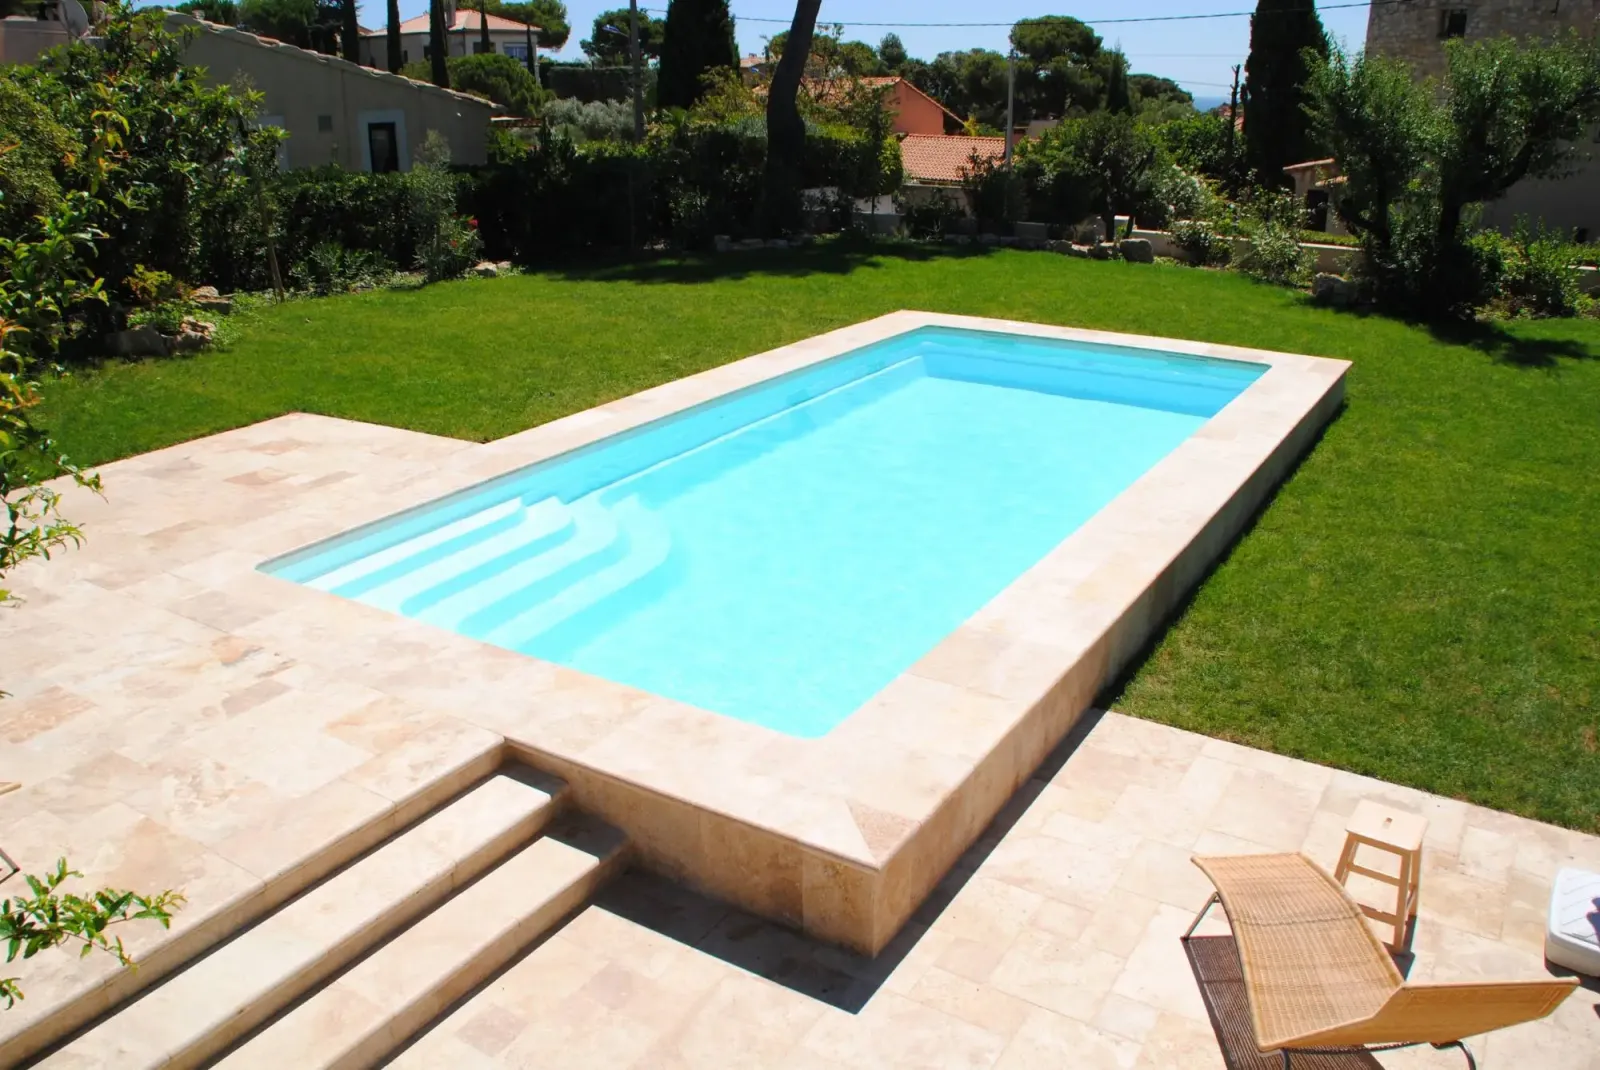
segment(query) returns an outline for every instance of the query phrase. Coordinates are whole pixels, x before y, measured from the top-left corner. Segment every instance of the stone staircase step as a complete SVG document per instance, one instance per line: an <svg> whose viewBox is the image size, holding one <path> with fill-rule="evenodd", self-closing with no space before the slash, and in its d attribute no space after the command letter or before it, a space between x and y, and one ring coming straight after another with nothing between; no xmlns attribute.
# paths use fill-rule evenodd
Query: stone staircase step
<svg viewBox="0 0 1600 1070"><path fill-rule="evenodd" d="M394 933L402 929L538 835L559 809L567 789L559 780L521 769L496 774L314 887L79 1035L37 1064L46 1067L186 1068L199 1066Z"/></svg>
<svg viewBox="0 0 1600 1070"><path fill-rule="evenodd" d="M215 1064L218 1070L352 1070L373 1065L405 1043L452 1004L588 899L600 884L624 865L626 840L621 832L592 818L570 814L559 819L547 833L407 929Z"/></svg>

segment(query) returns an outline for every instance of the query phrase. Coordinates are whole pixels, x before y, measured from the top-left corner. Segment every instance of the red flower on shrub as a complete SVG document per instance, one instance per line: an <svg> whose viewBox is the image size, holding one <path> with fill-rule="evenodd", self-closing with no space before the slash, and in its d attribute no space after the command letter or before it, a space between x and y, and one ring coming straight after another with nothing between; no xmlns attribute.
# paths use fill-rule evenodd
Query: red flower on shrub
<svg viewBox="0 0 1600 1070"><path fill-rule="evenodd" d="M469 217L467 220L467 225L473 229L478 229L478 220L474 217Z"/></svg>

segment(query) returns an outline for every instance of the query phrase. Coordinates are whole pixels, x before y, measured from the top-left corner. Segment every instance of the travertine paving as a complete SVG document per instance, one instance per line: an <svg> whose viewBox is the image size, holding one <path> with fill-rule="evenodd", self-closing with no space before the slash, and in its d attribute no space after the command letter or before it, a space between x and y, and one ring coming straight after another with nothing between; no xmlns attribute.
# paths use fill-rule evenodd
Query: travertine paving
<svg viewBox="0 0 1600 1070"><path fill-rule="evenodd" d="M646 860L681 877L691 862L763 890L757 910L817 929L867 913L848 885L915 833L937 846L964 843L991 812L962 800L1004 798L1083 702L1058 702L1044 727L1018 735L1016 712L1057 679L1062 650L1035 602L1015 599L912 669L887 734L841 725L831 741L795 741L266 576L261 561L516 467L825 356L866 328L882 333L899 323L873 321L482 445L311 415L290 415L105 466L106 499L71 492L65 514L85 527L87 544L7 577L27 604L0 617L0 778L23 786L0 798L0 848L34 872L64 855L96 885L183 890L190 899L171 931L137 926L125 934L151 980L429 810L515 752L575 781L573 771L598 770L575 795L629 832ZM1176 937L1206 894L1188 852L1302 847L1331 864L1344 814L1366 793L1428 812L1431 822L1417 977L1534 975L1547 879L1567 857L1600 869L1597 840L1110 715L1062 764L1032 781L877 961L869 963L639 876L584 913L412 1050L455 1053L425 1065L758 1066L824 1061L854 1065L1092 1065L1205 1066L1216 1050ZM134 982L104 958L51 954L14 965L29 998L0 1017L0 1066L130 994ZM1128 550L1131 530L1102 530L1094 576L1069 552L1056 561L1055 603L1084 597L1080 640L1128 606L1130 575L1169 559ZM1490 1040L1488 1066L1590 1067L1599 1048L1593 992L1584 991L1550 1021ZM1209 506L1171 475L1146 486L1170 519L1194 522ZM1217 423L1202 450L1270 449L1240 428ZM798 831L839 853L804 853L771 831ZM937 875L931 848L920 871L901 874L900 894ZM972 753L1004 757L1000 774L972 777ZM651 790L608 796L627 776Z"/></svg>
<svg viewBox="0 0 1600 1070"><path fill-rule="evenodd" d="M1541 950L1543 912L1551 875L1562 863L1600 867L1600 839L1111 713L1064 746L1029 783L877 962L840 952L652 877L631 873L395 1060L395 1068L706 1068L996 1068L1000 1070L1221 1070L1225 1065L1179 937L1210 890L1190 854L1301 849L1331 868L1342 845L1344 820L1362 797L1424 814L1429 820L1421 909L1408 976L1421 981L1546 977ZM1600 994L1580 988L1551 1018L1473 1041L1483 1070L1598 1070L1600 1064ZM1383 1068L1462 1068L1461 1056L1424 1049L1382 1055Z"/></svg>

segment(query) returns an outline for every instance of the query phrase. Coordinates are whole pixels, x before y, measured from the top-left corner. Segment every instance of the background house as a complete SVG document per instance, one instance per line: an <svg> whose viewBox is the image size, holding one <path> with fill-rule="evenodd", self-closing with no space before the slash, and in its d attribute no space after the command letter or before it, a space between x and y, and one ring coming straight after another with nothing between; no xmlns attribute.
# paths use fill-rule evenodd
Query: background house
<svg viewBox="0 0 1600 1070"><path fill-rule="evenodd" d="M947 110L937 101L905 79L897 76L871 76L857 79L807 79L803 84L803 90L817 100L824 101L837 94L842 94L855 84L870 89L888 88L886 108L893 117L892 130L898 134L939 135L961 131L964 124L960 118Z"/></svg>
<svg viewBox="0 0 1600 1070"><path fill-rule="evenodd" d="M453 0L444 0L447 56L464 56L481 52L480 12L470 8L458 8ZM487 15L491 51L512 56L525 62L528 58L528 28L522 23L491 13ZM425 13L400 22L400 31L403 63L418 62L429 58L429 15ZM366 66L387 68L387 29L362 29L361 60Z"/></svg>
<svg viewBox="0 0 1600 1070"><path fill-rule="evenodd" d="M1366 52L1406 60L1419 78L1440 75L1446 67L1446 42L1459 38L1471 40L1504 36L1545 38L1569 31L1592 38L1600 12L1600 0L1406 0L1402 3L1373 4L1368 13ZM1514 186L1505 196L1484 206L1483 224L1509 232L1520 215L1543 220L1547 226L1567 232L1582 242L1600 237L1600 166L1587 157L1570 175L1559 179L1527 180ZM1594 154L1595 144L1584 146L1588 157Z"/></svg>
<svg viewBox="0 0 1600 1070"><path fill-rule="evenodd" d="M488 101L198 19L176 12L165 14L168 30L199 29L186 54L187 62L206 68L209 81L220 83L243 82L264 95L261 123L283 127L289 134L280 151L280 165L291 168L333 164L357 171L409 170L428 130L437 130L449 143L453 162L471 165L485 163L490 118L495 106Z"/></svg>

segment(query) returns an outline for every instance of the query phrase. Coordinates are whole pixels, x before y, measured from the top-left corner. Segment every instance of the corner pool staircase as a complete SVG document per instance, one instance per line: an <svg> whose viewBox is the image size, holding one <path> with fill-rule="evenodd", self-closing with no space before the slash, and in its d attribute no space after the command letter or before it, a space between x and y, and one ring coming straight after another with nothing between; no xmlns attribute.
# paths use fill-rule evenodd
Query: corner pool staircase
<svg viewBox="0 0 1600 1070"><path fill-rule="evenodd" d="M403 1046L438 1015L576 909L626 863L626 843L622 833L587 816L565 811L567 788L562 782L518 766L489 777L110 1014L35 1063L43 1067L190 1068L352 1068L372 1065Z"/></svg>

